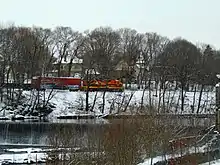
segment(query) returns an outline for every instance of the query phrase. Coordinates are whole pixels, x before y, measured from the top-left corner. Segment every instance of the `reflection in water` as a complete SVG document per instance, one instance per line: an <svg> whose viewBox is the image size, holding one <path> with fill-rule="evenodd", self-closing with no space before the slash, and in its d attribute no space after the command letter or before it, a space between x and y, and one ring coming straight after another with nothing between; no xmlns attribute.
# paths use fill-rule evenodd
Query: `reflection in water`
<svg viewBox="0 0 220 165"><path fill-rule="evenodd" d="M3 132L0 133L0 143L4 143L21 144L39 144L43 145L47 143L46 142L47 134L41 132L37 132L33 130L31 131L21 132L17 132L8 130L7 133Z"/></svg>
<svg viewBox="0 0 220 165"><path fill-rule="evenodd" d="M22 124L18 124L2 123L0 125L1 130L0 133L0 143L4 143L21 144L45 144L46 134L47 133L43 131L39 131L35 129L32 129L31 125L29 128L21 128L23 127Z"/></svg>
<svg viewBox="0 0 220 165"><path fill-rule="evenodd" d="M51 139L59 135L61 138L66 136L63 135L67 135L72 138L75 147L81 146L85 147L88 143L89 138L96 138L100 137L100 135L102 128L112 122L104 122L100 120L102 122L94 122L95 120L91 121L87 120L87 123L83 122L78 122L81 120L75 120L78 121L74 123L69 122L51 123L27 123L21 122L17 123L13 122L0 122L0 143L2 144L6 143L19 144L30 144L47 145L51 143ZM172 125L199 126L197 125L206 127L212 125L215 121L212 119L197 119L193 118L189 119L186 118L182 119L178 118L174 119L162 118L158 122L163 124L168 123ZM60 131L65 127L65 132Z"/></svg>
<svg viewBox="0 0 220 165"><path fill-rule="evenodd" d="M84 146L86 147L89 136L95 133L94 137L95 136L98 136L98 131L101 129L102 125L98 124L80 124L68 123L64 124L56 123L51 124L47 123L40 124L38 123L0 123L0 143L3 144L7 143L12 144L25 144L46 145L50 145L52 139L56 137L57 136L61 137L61 139L66 136L66 137L71 138L75 147ZM65 132L63 132L63 131L65 127Z"/></svg>

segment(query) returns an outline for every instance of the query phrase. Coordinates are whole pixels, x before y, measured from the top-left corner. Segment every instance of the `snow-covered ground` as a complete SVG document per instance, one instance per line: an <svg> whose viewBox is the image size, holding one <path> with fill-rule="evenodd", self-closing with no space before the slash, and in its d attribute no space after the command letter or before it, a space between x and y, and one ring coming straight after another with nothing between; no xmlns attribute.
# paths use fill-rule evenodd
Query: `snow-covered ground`
<svg viewBox="0 0 220 165"><path fill-rule="evenodd" d="M199 165L220 165L220 159L218 160L217 160L205 163Z"/></svg>
<svg viewBox="0 0 220 165"><path fill-rule="evenodd" d="M63 151L64 149L64 148L54 149L50 149L32 148L22 148L20 149L6 149L4 154L0 154L0 165L5 164L10 164L14 163L16 164L20 164L41 163L46 163L46 161L50 160L50 157L48 155L48 153L50 153L54 151L58 153L57 151ZM59 158L59 160L69 160L68 154L71 154L73 151L73 149L69 149L72 151L68 153L69 148L65 148L65 151L66 152L60 152L58 156ZM94 156L98 153L96 152L80 151L79 147L74 149L76 155L80 155L85 154L85 155L90 154L93 156ZM62 153L65 153L66 157L64 158ZM98 152L99 154L103 154L103 152Z"/></svg>
<svg viewBox="0 0 220 165"><path fill-rule="evenodd" d="M138 165L151 165L151 161L152 163L152 164L162 161L167 160L171 158L181 157L179 156L192 153L195 153L195 148L192 147L192 148L188 150L188 151L184 153L184 152L177 154L167 155L163 156L159 156L146 159L145 159L143 163L139 163ZM197 153L202 153L206 151L206 146L201 146L203 147L198 147L197 149Z"/></svg>
<svg viewBox="0 0 220 165"><path fill-rule="evenodd" d="M181 157L181 155L184 155L193 153L197 152L195 153L206 153L208 151L214 151L217 149L219 149L219 145L220 135L218 131L215 131L215 126L213 125L207 129L208 132L201 137L199 141L198 139L196 146L196 150L194 146L189 147L191 148L186 148L186 150L182 149L179 153L176 151L175 154L171 154L163 156L159 156L151 158L149 158L145 159L143 163L139 163L138 165L151 165L151 162L153 162L153 164L158 162L170 159L170 158ZM217 161L212 161L210 162L211 164L212 165L216 163L216 164L220 164L220 160L215 160ZM205 163L201 165L207 165L210 163Z"/></svg>
<svg viewBox="0 0 220 165"><path fill-rule="evenodd" d="M192 149L190 149L185 153L180 154L180 153L178 154L166 155L166 159L165 160L165 156L159 156L151 158L145 159L143 163L139 163L138 165L151 165L151 161L152 163L152 164L162 161L167 160L171 158L180 157L182 155L191 153L195 153L195 148L192 147ZM207 146L205 145L206 146L198 147L197 149L197 153L203 153L207 151ZM211 161L211 165L216 164L214 163L220 164L220 158L219 160L213 161ZM205 164L201 164L204 165L210 165L207 163L203 163Z"/></svg>
<svg viewBox="0 0 220 165"><path fill-rule="evenodd" d="M51 101L56 107L54 111L50 115L50 117L54 117L62 115L66 115L85 114L85 100L86 96L85 92L73 92L57 90L52 93L54 96ZM140 106L142 98L143 92L142 90L135 91L127 90L121 93L113 92L105 92L105 99L104 114L123 112L124 108L128 104L130 97L132 97L129 106L132 107L127 109L128 113L136 110ZM176 113L191 114L193 105L194 103L194 112L195 114L198 106L199 92L193 93L195 92L186 92L185 97L184 108L184 112L180 111L181 104L180 93L179 91L167 91L165 95L165 107L169 113ZM202 94L201 102L199 112L205 114L213 113L215 109L215 92L206 92ZM89 103L91 107L94 105L94 108L92 114L103 115L101 111L103 107L103 92L89 92ZM163 104L163 100L162 96L159 96L159 93L155 91L145 91L144 97L143 101L144 105L149 105L151 100L151 105L155 106L157 112L158 108L159 99L160 97L160 109ZM25 96L29 97L31 91L24 91ZM46 94L46 98L48 97L49 91Z"/></svg>
<svg viewBox="0 0 220 165"><path fill-rule="evenodd" d="M21 163L38 162L45 162L46 158L47 160L47 156L46 152L50 151L49 150L45 150L38 148L26 148L22 149L7 149L7 152L12 152L10 153L0 154L0 165L4 162L17 163ZM153 164L158 162L161 161L165 160L165 157L163 156L156 156L158 157L153 157L151 161L150 157L149 159L147 159L142 163L137 164L139 165L150 165L152 160ZM181 156L180 155L180 152L179 154L167 155L166 154L166 159L168 159ZM197 152L204 152L206 148L204 145L203 147L197 148ZM186 153L194 153L194 149L190 150ZM211 162L214 164L215 161ZM182 154L184 154L183 152ZM205 163L204 165L206 165Z"/></svg>
<svg viewBox="0 0 220 165"><path fill-rule="evenodd" d="M124 112L127 105L130 105L126 109L126 113L136 113L138 108L141 105L143 92L142 90L126 90L123 92L89 92L89 104L90 108L93 107L92 112L85 113L86 99L86 93L80 91L76 92L72 92L63 90L54 90L51 95L51 90L47 90L44 97L43 92L41 92L42 96L41 98L47 100L47 98L53 96L49 102L54 105L53 112L48 116L51 118L55 118L61 115L77 115L81 114L104 115L112 113L117 113ZM144 106L153 105L156 112L161 112L183 114L187 114L196 113L198 106L199 92L186 92L185 95L184 110L185 111L181 112L181 98L180 91L168 91L165 93L165 97L163 100L162 93L160 96L159 92L146 90L144 94L143 101ZM201 103L199 109L199 114L212 114L215 110L215 92L204 92L201 99ZM16 110L5 110L0 112L0 116L4 117L10 115L14 113L17 114L18 110L20 112L27 107L18 106ZM29 91L23 91L23 94L26 98L26 104L33 104L33 93L36 97L37 92ZM105 95L104 103L105 105L103 107L103 95ZM161 108L164 104L165 108ZM0 106L3 107L2 103ZM104 112L102 113L103 108ZM148 111L146 110L144 113Z"/></svg>
<svg viewBox="0 0 220 165"><path fill-rule="evenodd" d="M35 161L41 162L39 161L44 162L47 156L43 151L42 149L25 148L23 149L7 149L5 154L0 154L0 164L8 162L9 163L24 163L37 162ZM7 152L11 152L12 153L7 153Z"/></svg>

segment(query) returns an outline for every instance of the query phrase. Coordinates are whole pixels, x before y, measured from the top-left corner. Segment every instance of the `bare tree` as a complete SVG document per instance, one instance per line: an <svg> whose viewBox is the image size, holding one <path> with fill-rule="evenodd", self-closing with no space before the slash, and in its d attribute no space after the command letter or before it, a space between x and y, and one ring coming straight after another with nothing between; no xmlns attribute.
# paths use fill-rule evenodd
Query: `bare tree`
<svg viewBox="0 0 220 165"><path fill-rule="evenodd" d="M45 50L46 51L42 51L42 59L43 59L41 64L42 72L41 76L42 75L44 76L48 74L48 71L53 69L53 65L51 65L55 62L56 58L54 56L56 52L55 46L55 42L53 36L53 31L52 33L51 29L44 29L40 27L33 27L33 33L38 37L42 44L40 46L41 50L43 47Z"/></svg>
<svg viewBox="0 0 220 165"><path fill-rule="evenodd" d="M135 67L136 63L140 56L141 50L141 46L142 40L144 36L143 35L138 33L136 30L127 28L125 28L119 30L121 34L121 38L122 40L121 45L121 49L123 56L123 60L128 64L128 68L125 68L128 74L124 75L126 87L127 87L128 80L129 82L133 79L136 79L137 77L136 78Z"/></svg>
<svg viewBox="0 0 220 165"><path fill-rule="evenodd" d="M215 74L213 69L212 67L214 59L214 52L211 46L209 45L203 45L202 49L201 50L201 56L199 64L196 66L198 66L197 71L196 81L200 87L200 91L199 96L197 109L196 113L198 114L200 109L202 96L204 91L205 85L209 85L210 84L215 85L211 83L212 79L216 78L215 77Z"/></svg>
<svg viewBox="0 0 220 165"><path fill-rule="evenodd" d="M149 105L152 106L152 101L151 84L152 80L157 80L157 76L155 74L155 68L157 64L156 59L157 61L157 56L163 51L168 41L167 38L161 36L155 33L146 33L144 39L142 43L142 49L141 54L143 58L143 65L145 69L143 71L141 81L143 81L144 79L145 85L144 83L145 88L144 88L141 101L141 105L143 105L143 102L145 91L148 87L149 92L149 96L148 94L149 100Z"/></svg>
<svg viewBox="0 0 220 165"><path fill-rule="evenodd" d="M180 83L181 91L180 96L181 94L181 112L185 111L184 110L185 94L186 90L185 90L187 85L194 75L196 70L196 67L199 62L200 53L197 47L191 43L185 40L181 39L175 39L167 45L164 51L161 55L161 59L168 69L169 69L172 76L176 81Z"/></svg>
<svg viewBox="0 0 220 165"><path fill-rule="evenodd" d="M13 33L15 28L13 25L12 27L4 28L1 29L0 33L0 45L1 63L1 101L3 101L4 92L3 94L3 92L4 84L9 82L10 74L10 72L14 73L14 69L13 65L15 60L15 58L13 58L15 53L15 51L13 48L12 50L13 44L11 39L14 33ZM10 98L7 99L7 104L10 104ZM7 87L7 96L9 96L9 90Z"/></svg>
<svg viewBox="0 0 220 165"><path fill-rule="evenodd" d="M83 78L85 81L87 86L86 93L85 110L88 111L89 111L89 98L90 86L90 82L92 79L93 78L91 73L95 70L96 73L95 66L95 61L93 57L95 53L94 46L91 39L88 34L88 32L84 32L87 34L84 37L84 44L81 51L81 56L83 59L82 74ZM92 101L95 102L95 101L96 100ZM94 109L94 104L93 107Z"/></svg>
<svg viewBox="0 0 220 165"><path fill-rule="evenodd" d="M85 66L91 59L95 61L96 66L95 66L100 73L103 78L109 78L110 76L111 71L113 70L117 63L120 58L119 46L120 44L120 34L109 27L99 27L101 28L97 28L92 31L87 33L87 40L86 44L87 52L84 57Z"/></svg>
<svg viewBox="0 0 220 165"><path fill-rule="evenodd" d="M33 77L34 75L41 74L42 70L42 64L45 59L44 57L48 57L49 53L44 44L44 41L40 39L38 35L37 34L33 32L31 28L20 27L16 27L12 32L13 32L10 39L12 44L11 51L15 52L11 54L11 58L9 59L13 61L13 68L12 72L13 72L14 78L18 83L22 83L24 82L25 74L29 79L29 77Z"/></svg>
<svg viewBox="0 0 220 165"><path fill-rule="evenodd" d="M58 27L53 31L54 35L53 34L54 38L57 54L58 52L58 64L57 62L58 77L62 76L61 75L61 65L63 61L67 61L68 57L69 59L70 52L72 52L72 48L71 46L76 42L80 35L80 33L76 31L74 31L69 27Z"/></svg>
<svg viewBox="0 0 220 165"><path fill-rule="evenodd" d="M74 42L73 41L70 47L69 53L69 57L70 61L69 59L68 72L68 76L71 76L71 72L72 66L74 59L80 59L82 58L80 54L83 48L82 48L84 44L85 40L84 36L80 33L76 33L75 36L76 34L76 38Z"/></svg>
<svg viewBox="0 0 220 165"><path fill-rule="evenodd" d="M14 49L13 48L13 39L15 28L16 27L11 27L7 28L1 29L1 53L3 66L2 71L4 72L2 76L2 83L4 83L5 77L5 75L8 75L7 82L9 77L10 71L12 71L14 79L15 79L14 62L15 64L16 55L17 51Z"/></svg>
<svg viewBox="0 0 220 165"><path fill-rule="evenodd" d="M86 78L87 83L88 86L86 94L86 100L87 104L86 105L88 105L89 90L89 82L95 77L91 77L90 70L94 70L99 72L100 73L99 78L107 81L111 78L112 74L111 74L114 69L114 68L118 61L119 51L120 40L120 36L118 32L112 30L111 28L107 27L100 27L90 32L86 32L85 41L84 39L83 54L84 52L83 59L83 68L84 72L87 71L85 76ZM103 105L102 112L104 112L105 102L105 98L106 90L103 94ZM88 110L88 107L86 106L86 110Z"/></svg>

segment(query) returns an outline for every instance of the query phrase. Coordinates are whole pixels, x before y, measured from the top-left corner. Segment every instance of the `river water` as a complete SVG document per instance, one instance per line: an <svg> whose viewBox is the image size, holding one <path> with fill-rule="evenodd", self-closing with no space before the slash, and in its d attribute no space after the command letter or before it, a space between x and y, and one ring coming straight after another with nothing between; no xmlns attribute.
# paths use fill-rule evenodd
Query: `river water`
<svg viewBox="0 0 220 165"><path fill-rule="evenodd" d="M106 124L105 123L101 124L100 122L96 123L93 121L89 122L89 121L85 122L80 121L73 123L66 122L66 123L61 122L57 123L50 123L44 122L40 123L30 122L0 122L0 144L9 144L22 145L20 144L29 145L31 144L36 145L49 145L51 137L53 137L56 135L63 134L67 134L71 132L74 134L74 139L76 139L76 147L77 147L82 144L85 139L88 135L89 134L99 131L101 127L102 127ZM63 131L64 127L66 132L60 132Z"/></svg>
<svg viewBox="0 0 220 165"><path fill-rule="evenodd" d="M86 119L84 120L57 120L50 123L46 122L10 122L4 121L6 122L0 122L0 144L29 144L48 145L51 137L56 135L65 133L66 134L70 132L70 131L74 133L74 137L76 140L75 145L77 146L82 145L83 141L88 137L88 134L97 136L97 132L99 132L103 126L109 125L113 120L93 119ZM170 120L169 118L158 119L159 123L165 124L165 122L171 125L194 126L207 127L214 124L214 118L178 118ZM59 131L65 127L67 132L61 132Z"/></svg>

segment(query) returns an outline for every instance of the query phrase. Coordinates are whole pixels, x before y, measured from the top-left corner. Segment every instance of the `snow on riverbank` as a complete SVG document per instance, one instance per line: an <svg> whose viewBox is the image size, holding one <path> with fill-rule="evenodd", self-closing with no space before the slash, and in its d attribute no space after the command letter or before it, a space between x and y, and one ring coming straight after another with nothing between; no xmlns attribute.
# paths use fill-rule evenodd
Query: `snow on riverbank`
<svg viewBox="0 0 220 165"><path fill-rule="evenodd" d="M24 148L20 149L7 149L5 150L6 152L2 154L0 154L0 165L3 163L28 163L33 162L31 163L38 162L45 162L48 157L46 153L50 150L49 149L31 148ZM150 158L145 160L143 163L139 163L138 165L150 165L152 161L152 163L152 164L165 160L165 157L163 156L158 156L153 158L152 159L152 160ZM172 158L178 157L182 154L179 153L180 154L166 155L166 160ZM197 152L205 152L206 148L204 145L203 147L201 147L197 148ZM192 150L190 150L185 154L190 153L194 153L194 151ZM214 162L220 162L218 161L213 161L212 164L214 164ZM207 164L202 164L205 165ZM181 153L183 154L185 153Z"/></svg>
<svg viewBox="0 0 220 165"><path fill-rule="evenodd" d="M170 154L163 156L159 156L151 158L147 158L143 163L137 164L140 165L151 165L151 162L155 163L167 160L173 158L175 158L190 154L197 153L203 153L207 154L208 150L211 157L211 154L213 159L213 153L215 157L217 153L215 153L216 149L220 149L219 148L220 135L219 132L215 131L215 127L213 126L212 126L206 130L209 131L201 137L199 141L198 139L196 146L196 150L194 146L184 148L186 149L182 148L181 150L177 150L174 154ZM211 164L214 164L220 162L220 161L216 160L218 161L212 161ZM207 165L209 164L205 163L201 165Z"/></svg>
<svg viewBox="0 0 220 165"><path fill-rule="evenodd" d="M57 90L59 91L54 91L54 96L51 101L51 103L55 104L56 108L52 113L51 116L68 115L72 115L82 113L82 111L85 107L85 92L77 92L61 91ZM131 100L130 105L136 106L140 105L143 92L142 90L136 91L131 91L127 90L123 93L111 92L106 92L105 97L105 102L104 113L109 114L113 108L113 112L117 113L117 110L121 111L120 106L124 107L123 106L127 105L128 101L132 94L134 95ZM211 92L208 92L203 94L201 101L200 113L212 113L214 109L215 98L215 94ZM180 113L180 108L181 104L179 98L179 94L177 90L177 92L172 91L167 93L165 99L166 105L171 105L170 110L174 113L177 107L177 113ZM94 103L94 99L97 92L89 92L89 100L90 106L94 106L94 112L91 114L102 114L101 112L103 101L103 92L98 92ZM192 92L187 92L185 98L185 111L182 113L191 113L192 109L190 106L193 105L193 101L194 93ZM156 92L154 90L151 94L151 100L153 105L158 106L159 96L156 96ZM149 91L146 91L144 97L144 104L147 105L149 104ZM195 101L195 109L197 109L199 96L199 92L196 92ZM24 94L28 95L31 92L26 90ZM47 96L49 92L48 90ZM169 104L168 102L169 99Z"/></svg>
<svg viewBox="0 0 220 165"><path fill-rule="evenodd" d="M42 149L25 148L23 149L8 149L7 151L6 153L0 155L0 164L7 163L22 163L39 162L45 162L45 160L47 156L43 151ZM7 153L7 152L11 152L9 153Z"/></svg>
<svg viewBox="0 0 220 165"><path fill-rule="evenodd" d="M126 113L134 113L141 104L143 92L142 90L132 91L134 90L126 90L123 92L105 92L105 100L104 102L105 106L103 106L103 96L104 92L89 92L89 106L93 107L93 111L85 113L86 99L86 93L81 91L75 92L71 92L63 90L55 90L52 92L53 98L49 101L54 105L53 112L49 116L50 119L55 118L61 115L65 116L89 114L92 115L105 115L113 113L123 112L128 103L130 99L129 107L126 109ZM143 102L145 106L150 104L157 108L155 111L159 112L157 107L160 101L160 112L165 112L162 111L163 99L165 107L167 113L187 114L191 114L194 108L194 113L196 113L198 106L199 92L186 92L185 96L184 109L183 113L180 111L181 105L180 91L166 91L164 100L159 94L159 92L146 90L144 95ZM204 92L202 96L201 101L199 112L201 114L212 114L215 110L215 92ZM26 104L30 104L31 96L34 93L31 91L23 91L23 94L26 98ZM0 116L8 115L12 115L15 111L9 111L5 110L0 112ZM50 94L50 90L46 90L45 94L46 101ZM25 109L25 107L18 106L19 112L21 109ZM38 92L34 91L35 95ZM102 113L103 108L104 108L104 112ZM43 92L40 93L43 94ZM0 106L3 107L3 105Z"/></svg>
<svg viewBox="0 0 220 165"><path fill-rule="evenodd" d="M96 152L92 151L90 152L81 150L80 148L74 148L76 149L70 148L72 149L64 148L53 149L51 148L44 149L38 148L24 148L18 149L12 148L14 149L5 149L4 151L5 153L0 154L0 165L5 164L32 164L45 163L49 160L51 160L51 154L55 153L56 156L58 156L59 160L69 160L71 154L75 154L75 156L90 155L95 157L98 154L100 157L100 154L103 154L103 152ZM63 155L65 152L66 157L64 159Z"/></svg>
<svg viewBox="0 0 220 165"><path fill-rule="evenodd" d="M78 92L60 91L56 91L54 96L51 101L56 107L54 111L52 112L51 117L53 117L61 115L65 115L84 114L83 109L85 109L85 92ZM104 114L115 113L119 111L123 111L129 100L132 95L132 98L129 105L135 108L130 108L130 110L136 110L139 105L140 107L143 91L139 90L140 91L133 91L127 90L121 93L113 92L106 92L105 97L105 101ZM179 98L180 93L178 91L174 92L175 91L171 91L166 93L165 98L165 104L167 109L169 113L175 113L192 114L192 106L194 101L194 113L196 113L199 97L199 92L195 92L195 99L193 102L194 96L194 92L187 92L185 96L184 112L180 112L181 102ZM200 109L199 113L205 114L209 114L215 112L215 93L207 92L202 95ZM90 106L94 106L94 112L89 112L92 114L101 115L101 113L103 102L103 92L98 92L94 103L94 99L97 92L89 92L89 102ZM151 104L158 108L159 96L161 99L160 105L162 105L162 96L161 98L155 91L151 91ZM149 105L149 91L146 91L144 97L143 101L144 105Z"/></svg>
<svg viewBox="0 0 220 165"><path fill-rule="evenodd" d="M218 160L217 160L205 163L199 165L220 165L220 159Z"/></svg>
<svg viewBox="0 0 220 165"><path fill-rule="evenodd" d="M191 148L189 148L186 152L182 151L182 153L178 153L169 155L161 156L157 156L152 158L148 158L144 160L144 162L137 164L140 165L151 165L151 161L153 165L154 163L155 165L155 163L167 160L173 158L181 157L181 155L183 155L195 153L195 148L193 147ZM203 153L207 151L206 147L207 149L207 146L205 145L197 148L197 153Z"/></svg>
<svg viewBox="0 0 220 165"><path fill-rule="evenodd" d="M47 156L46 152L50 150L45 150L38 148L24 148L22 149L7 149L7 152L11 152L9 153L1 154L0 157L0 165L4 162L4 163L8 162L9 163L28 163L33 162L31 163L38 162L45 162L46 158L47 160ZM165 157L163 156L158 156L151 159L144 159L146 160L142 163L137 164L139 165L149 165L165 160ZM182 154L179 153L180 154L166 155L166 160L172 158L178 157ZM197 152L205 152L206 148L205 146L203 147L198 148ZM213 165L215 164L216 165L220 164L220 160L215 160L217 161L211 161L210 164ZM210 163L204 163L200 165L207 165ZM189 153L194 153L192 149L191 152L186 152ZM183 154L185 153L181 153Z"/></svg>

